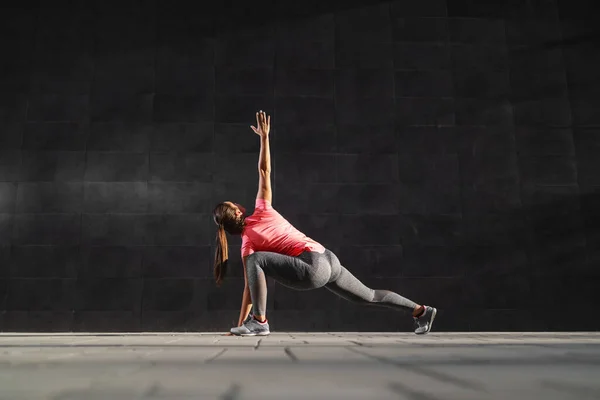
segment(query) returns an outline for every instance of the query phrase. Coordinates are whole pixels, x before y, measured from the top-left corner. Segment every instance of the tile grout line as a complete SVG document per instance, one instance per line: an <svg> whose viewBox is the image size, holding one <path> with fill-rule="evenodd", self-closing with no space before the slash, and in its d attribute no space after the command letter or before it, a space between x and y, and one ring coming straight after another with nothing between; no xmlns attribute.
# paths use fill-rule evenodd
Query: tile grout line
<svg viewBox="0 0 600 400"><path fill-rule="evenodd" d="M204 361L205 364L210 363L215 360L223 354L229 349L226 348L224 348L222 349L212 356L208 358Z"/></svg>
<svg viewBox="0 0 600 400"><path fill-rule="evenodd" d="M353 347L346 347L346 349L357 354L359 354L371 359L376 360L382 363L395 366L395 367L407 370L414 373L439 381L455 385L464 389L468 389L480 392L486 392L482 385L477 384L457 377L433 370L427 369L423 367L404 365L387 358L372 355L356 349Z"/></svg>

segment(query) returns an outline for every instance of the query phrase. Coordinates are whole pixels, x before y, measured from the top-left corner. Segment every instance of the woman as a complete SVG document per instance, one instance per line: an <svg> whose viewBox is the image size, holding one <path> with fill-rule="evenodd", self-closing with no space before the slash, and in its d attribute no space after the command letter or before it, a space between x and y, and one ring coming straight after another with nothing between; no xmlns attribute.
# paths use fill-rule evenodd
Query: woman
<svg viewBox="0 0 600 400"><path fill-rule="evenodd" d="M246 217L246 210L241 205L227 201L217 205L213 212L214 221L218 225L217 244L214 268L214 275L219 286L225 277L228 257L228 250L226 233L242 236L241 254L244 267L245 287L243 293L241 310L237 327L231 329L231 334L245 336L268 335L270 331L266 316L267 285L266 276L270 277L281 284L296 290L306 290L324 287L341 297L359 304L384 306L412 313L415 323L415 334L427 334L431 329L437 310L432 307L419 305L393 292L385 290L374 290L367 287L342 266L335 254L326 249L322 245L296 229L271 206L272 198L270 176L271 169L269 144L270 118L262 110L256 114L257 126L251 126L252 130L260 137L261 145L258 166L259 182L254 213Z"/></svg>

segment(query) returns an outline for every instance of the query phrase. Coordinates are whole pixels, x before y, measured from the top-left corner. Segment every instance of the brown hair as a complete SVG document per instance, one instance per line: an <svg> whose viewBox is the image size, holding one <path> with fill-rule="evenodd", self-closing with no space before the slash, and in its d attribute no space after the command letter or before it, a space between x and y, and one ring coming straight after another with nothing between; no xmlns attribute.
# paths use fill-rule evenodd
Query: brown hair
<svg viewBox="0 0 600 400"><path fill-rule="evenodd" d="M218 227L216 239L216 247L213 271L217 286L221 285L225 277L227 271L228 255L228 245L226 232L233 235L241 234L244 228L244 222L242 218L236 218L235 209L226 203L221 203L217 205L213 211L213 218Z"/></svg>

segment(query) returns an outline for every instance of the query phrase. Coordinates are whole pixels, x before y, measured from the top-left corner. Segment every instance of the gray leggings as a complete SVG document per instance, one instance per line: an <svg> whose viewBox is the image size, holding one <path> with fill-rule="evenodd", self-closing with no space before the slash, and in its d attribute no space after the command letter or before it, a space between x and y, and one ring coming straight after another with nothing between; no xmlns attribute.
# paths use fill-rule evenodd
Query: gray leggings
<svg viewBox="0 0 600 400"><path fill-rule="evenodd" d="M266 316L267 285L265 275L285 286L297 290L309 290L324 287L343 298L358 304L383 306L412 313L417 304L393 292L385 290L374 290L367 287L342 266L334 253L326 249L324 253L306 251L296 257L289 256L271 252L255 252L246 258L246 271L253 307L254 315Z"/></svg>

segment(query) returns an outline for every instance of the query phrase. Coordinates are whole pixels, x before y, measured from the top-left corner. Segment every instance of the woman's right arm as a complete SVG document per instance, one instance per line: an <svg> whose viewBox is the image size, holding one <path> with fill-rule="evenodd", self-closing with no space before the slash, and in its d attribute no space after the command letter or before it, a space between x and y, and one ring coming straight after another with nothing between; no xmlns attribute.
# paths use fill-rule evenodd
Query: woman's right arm
<svg viewBox="0 0 600 400"><path fill-rule="evenodd" d="M238 322L238 326L241 326L248 315L252 307L250 292L248 285L246 270L246 258L248 257L243 257L242 260L243 264L244 278L245 283L243 292L242 301L239 318Z"/></svg>

